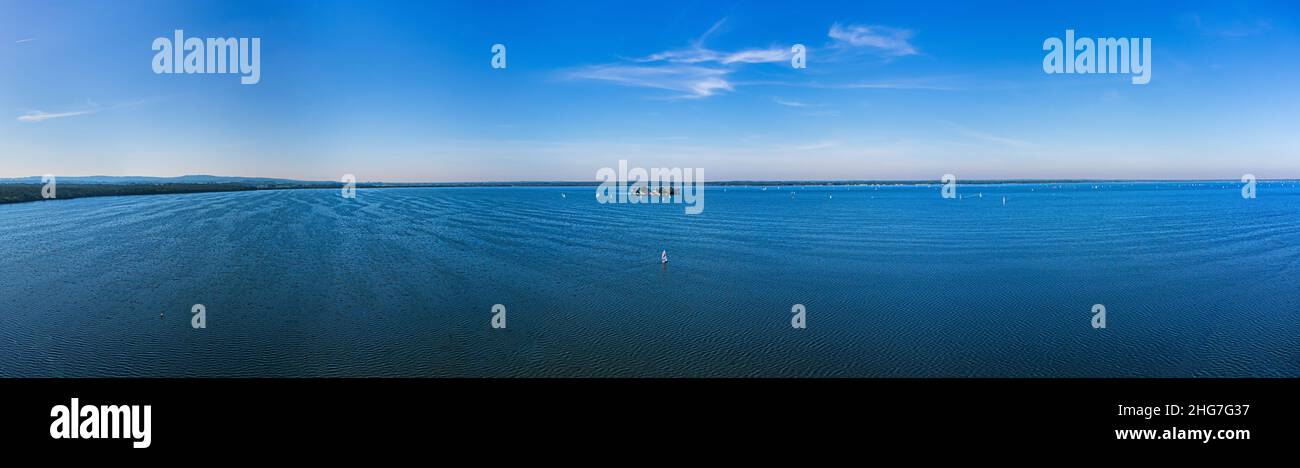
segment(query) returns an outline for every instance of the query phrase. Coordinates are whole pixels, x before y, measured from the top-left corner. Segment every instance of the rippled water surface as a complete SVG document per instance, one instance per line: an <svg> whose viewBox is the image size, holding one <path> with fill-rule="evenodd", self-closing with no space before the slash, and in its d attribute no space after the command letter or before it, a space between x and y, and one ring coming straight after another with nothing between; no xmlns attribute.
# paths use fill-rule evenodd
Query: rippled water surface
<svg viewBox="0 0 1300 468"><path fill-rule="evenodd" d="M687 216L682 205L600 205L591 188L362 189L353 201L330 189L75 199L0 206L0 376L1300 376L1300 189L1292 183L1261 183L1257 200L1243 200L1237 183L1138 184L962 185L962 200L943 200L937 187L708 188L703 215ZM190 328L190 308L197 303L207 307L207 329ZM507 307L507 329L490 329L491 307L499 303ZM1107 329L1095 331L1089 324L1093 303L1107 308ZM790 328L792 304L806 305L808 329ZM658 256L666 248L671 262L661 267Z"/></svg>

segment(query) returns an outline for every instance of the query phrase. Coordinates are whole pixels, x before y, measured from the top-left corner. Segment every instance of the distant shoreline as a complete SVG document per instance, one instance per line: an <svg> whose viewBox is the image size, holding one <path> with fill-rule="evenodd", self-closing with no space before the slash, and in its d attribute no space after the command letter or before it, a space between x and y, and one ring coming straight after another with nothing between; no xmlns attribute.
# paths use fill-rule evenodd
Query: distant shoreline
<svg viewBox="0 0 1300 468"><path fill-rule="evenodd" d="M68 182L59 181L56 186L57 194L55 200L110 196L124 196L304 189L340 189L344 184L336 182L291 181L276 179L252 179L248 182L216 182L210 183L188 182L78 182L82 178L70 177ZM560 182L523 181L519 182L451 182L429 183L391 183L383 182L357 183L356 188L478 188L503 187L598 187L602 182ZM829 181L728 181L706 182L704 186L749 186L758 187L791 186L910 186L943 184L938 180L833 180ZM1141 180L1136 179L1022 179L991 180L961 180L962 185L1080 184L1093 183L1196 183L1201 182L1226 183L1240 183L1230 179ZM22 203L47 200L41 196L42 183L12 182L26 179L0 179L0 204ZM1260 182L1275 181L1288 181L1293 179L1260 179Z"/></svg>

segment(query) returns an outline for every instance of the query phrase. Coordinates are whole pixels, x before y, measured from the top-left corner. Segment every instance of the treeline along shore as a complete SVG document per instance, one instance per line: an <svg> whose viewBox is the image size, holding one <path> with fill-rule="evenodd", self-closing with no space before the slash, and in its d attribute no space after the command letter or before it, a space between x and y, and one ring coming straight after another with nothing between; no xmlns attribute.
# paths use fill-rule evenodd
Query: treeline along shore
<svg viewBox="0 0 1300 468"><path fill-rule="evenodd" d="M199 193L312 188L330 188L322 184L284 185L261 185L234 183L174 183L152 184L108 184L56 183L53 198L43 197L44 184L0 184L0 204L28 202L55 199L70 199L91 197Z"/></svg>

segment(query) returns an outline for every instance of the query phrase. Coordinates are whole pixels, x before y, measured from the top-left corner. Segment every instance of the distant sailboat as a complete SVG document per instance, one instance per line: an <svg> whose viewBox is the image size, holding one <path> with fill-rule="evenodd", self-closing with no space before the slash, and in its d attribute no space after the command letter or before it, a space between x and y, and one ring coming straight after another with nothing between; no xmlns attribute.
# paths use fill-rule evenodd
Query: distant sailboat
<svg viewBox="0 0 1300 468"><path fill-rule="evenodd" d="M1006 205L1006 196L1002 197L1002 205Z"/></svg>
<svg viewBox="0 0 1300 468"><path fill-rule="evenodd" d="M665 264L668 262L668 258L666 254L666 250L665 250L661 252L661 264Z"/></svg>

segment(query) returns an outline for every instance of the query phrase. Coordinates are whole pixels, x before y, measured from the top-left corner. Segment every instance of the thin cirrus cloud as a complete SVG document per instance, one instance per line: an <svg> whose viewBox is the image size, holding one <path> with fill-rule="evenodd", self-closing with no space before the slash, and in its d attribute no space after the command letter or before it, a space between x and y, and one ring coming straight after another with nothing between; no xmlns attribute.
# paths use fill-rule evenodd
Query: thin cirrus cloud
<svg viewBox="0 0 1300 468"><path fill-rule="evenodd" d="M16 44L19 44L32 42L36 40L35 38L27 38L23 39L20 39L15 41Z"/></svg>
<svg viewBox="0 0 1300 468"><path fill-rule="evenodd" d="M932 78L930 79L921 79L886 81L876 81L841 83L824 84L822 83L813 83L805 86L809 87L827 89L880 89L903 90L919 90L948 91L956 89L955 87L939 82Z"/></svg>
<svg viewBox="0 0 1300 468"><path fill-rule="evenodd" d="M991 134L956 124L952 124L961 135L974 139L1015 148L1030 148L1037 147L1037 144L1024 140Z"/></svg>
<svg viewBox="0 0 1300 468"><path fill-rule="evenodd" d="M569 71L565 77L571 79L601 81L630 86L674 91L680 93L673 97L689 99L703 98L734 90L739 85L732 76L746 65L784 62L790 60L792 53L787 47L748 48L736 51L723 51L707 47L704 42L719 31L726 18L715 24L687 47L663 51L638 58L626 59L620 62L588 66ZM918 54L917 48L910 43L911 31L902 29L880 26L843 25L834 23L827 34L833 40L829 47L842 50L867 50L890 58Z"/></svg>
<svg viewBox="0 0 1300 468"><path fill-rule="evenodd" d="M876 52L886 56L897 57L912 55L916 55L920 52L910 41L913 34L910 30L881 26L849 25L843 25L836 23L831 26L828 36L835 41L832 46L862 48Z"/></svg>
<svg viewBox="0 0 1300 468"><path fill-rule="evenodd" d="M90 110L83 111L78 111L54 113L39 111L32 111L17 117L17 120L23 122L42 122L48 120L85 115L94 113L96 111Z"/></svg>
<svg viewBox="0 0 1300 468"><path fill-rule="evenodd" d="M661 52L619 63L589 66L570 72L569 78L603 81L632 86L677 91L677 98L704 98L723 92L734 90L734 83L728 78L741 64L771 63L789 60L790 52L778 48L762 49L750 49L734 52L724 52L706 48L698 41L690 47Z"/></svg>
<svg viewBox="0 0 1300 468"><path fill-rule="evenodd" d="M687 98L699 98L711 96L722 91L730 91L735 88L726 78L729 70L701 66L675 64L664 66L616 65L602 65L587 67L570 73L569 78L603 81L632 86L667 90L683 93L678 97Z"/></svg>
<svg viewBox="0 0 1300 468"><path fill-rule="evenodd" d="M1182 16L1182 22L1187 25L1205 35L1233 39L1241 39L1267 33L1273 28L1272 23L1266 19L1257 18L1248 20L1222 21L1205 19L1198 13L1189 13Z"/></svg>
<svg viewBox="0 0 1300 468"><path fill-rule="evenodd" d="M790 52L779 48L757 49L751 49L728 53L712 50L697 45L685 49L673 50L657 53L634 61L642 63L657 62L684 63L690 64L707 63L715 63L727 65L734 64L769 63L787 61L790 57Z"/></svg>
<svg viewBox="0 0 1300 468"><path fill-rule="evenodd" d="M145 104L147 101L143 99L139 99L108 106L102 106L93 102L89 102L89 108L81 110L61 112L48 112L37 110L30 111L17 117L18 121L22 122L35 123L64 118L94 114L102 111L133 107Z"/></svg>
<svg viewBox="0 0 1300 468"><path fill-rule="evenodd" d="M754 85L835 90L915 90L948 91L956 90L962 88L956 84L958 77L949 76L928 76L885 80L838 82L806 81L761 80L756 81L737 82L736 85Z"/></svg>

